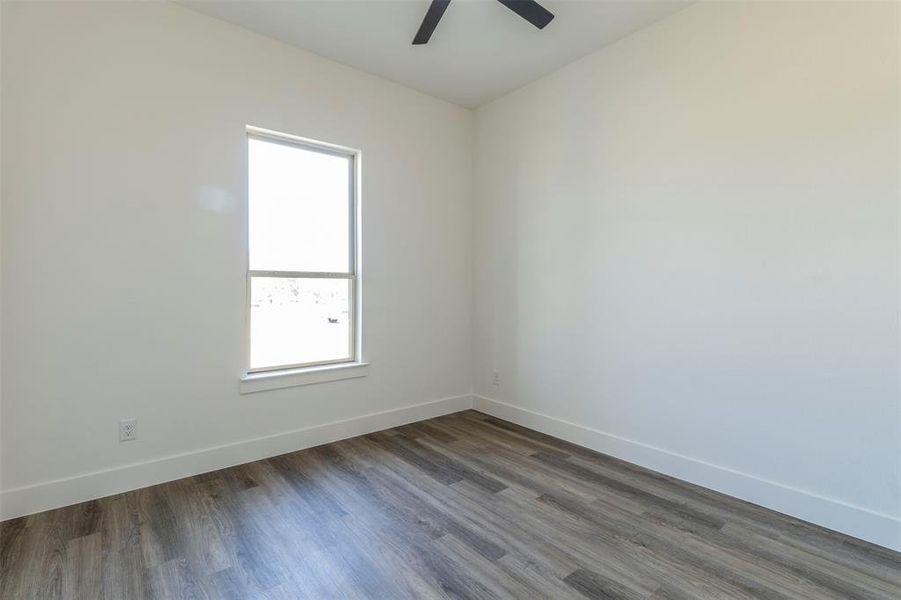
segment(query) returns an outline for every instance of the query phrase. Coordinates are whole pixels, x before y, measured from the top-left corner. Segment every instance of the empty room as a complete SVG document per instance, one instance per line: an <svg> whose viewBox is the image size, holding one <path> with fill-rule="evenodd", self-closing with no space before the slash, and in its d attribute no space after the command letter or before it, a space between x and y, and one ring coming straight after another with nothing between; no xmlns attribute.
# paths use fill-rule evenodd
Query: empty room
<svg viewBox="0 0 901 600"><path fill-rule="evenodd" d="M901 2L888 0L0 0L0 596L3 600L584 599L623 600L756 599L901 600Z"/></svg>

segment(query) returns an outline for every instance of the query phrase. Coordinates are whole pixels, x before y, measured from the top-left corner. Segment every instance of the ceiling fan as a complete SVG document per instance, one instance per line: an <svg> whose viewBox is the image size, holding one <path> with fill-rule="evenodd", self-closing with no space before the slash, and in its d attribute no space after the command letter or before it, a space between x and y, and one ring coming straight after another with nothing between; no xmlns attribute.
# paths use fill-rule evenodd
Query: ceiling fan
<svg viewBox="0 0 901 600"><path fill-rule="evenodd" d="M505 6L526 20L539 29L543 29L555 16L534 0L497 0ZM432 0L420 27L413 40L413 45L421 45L427 43L449 4L451 0Z"/></svg>

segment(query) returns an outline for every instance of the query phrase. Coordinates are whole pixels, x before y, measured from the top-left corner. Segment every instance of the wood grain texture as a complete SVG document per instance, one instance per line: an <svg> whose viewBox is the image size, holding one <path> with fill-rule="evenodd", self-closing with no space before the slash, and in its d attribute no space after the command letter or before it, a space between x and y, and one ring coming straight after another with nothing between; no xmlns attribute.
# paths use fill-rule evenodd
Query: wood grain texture
<svg viewBox="0 0 901 600"><path fill-rule="evenodd" d="M698 487L471 410L277 457L0 523L0 599L180 599L477 598L724 599L901 599L901 554Z"/></svg>

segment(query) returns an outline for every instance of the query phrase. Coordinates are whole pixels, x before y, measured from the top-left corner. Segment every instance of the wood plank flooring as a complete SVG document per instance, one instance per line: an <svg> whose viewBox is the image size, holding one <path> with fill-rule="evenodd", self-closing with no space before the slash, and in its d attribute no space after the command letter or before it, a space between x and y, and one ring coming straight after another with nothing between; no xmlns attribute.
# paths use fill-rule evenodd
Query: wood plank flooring
<svg viewBox="0 0 901 600"><path fill-rule="evenodd" d="M0 528L0 597L6 599L101 598L319 599L340 598L565 598L640 599L734 598L901 599L901 554L619 461L474 411L468 411L6 522Z"/></svg>

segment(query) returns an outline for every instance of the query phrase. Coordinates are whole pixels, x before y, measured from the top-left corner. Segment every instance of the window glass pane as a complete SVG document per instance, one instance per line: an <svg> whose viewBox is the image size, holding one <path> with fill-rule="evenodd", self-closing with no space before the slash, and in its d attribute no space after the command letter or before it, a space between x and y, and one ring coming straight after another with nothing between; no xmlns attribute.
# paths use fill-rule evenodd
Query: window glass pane
<svg viewBox="0 0 901 600"><path fill-rule="evenodd" d="M288 271L348 272L350 268L350 208L350 158L323 153L251 137L249 143L249 262L251 270Z"/></svg>
<svg viewBox="0 0 901 600"><path fill-rule="evenodd" d="M350 298L351 282L347 279L328 279L251 277L251 369L341 360L352 359Z"/></svg>

